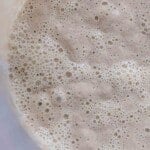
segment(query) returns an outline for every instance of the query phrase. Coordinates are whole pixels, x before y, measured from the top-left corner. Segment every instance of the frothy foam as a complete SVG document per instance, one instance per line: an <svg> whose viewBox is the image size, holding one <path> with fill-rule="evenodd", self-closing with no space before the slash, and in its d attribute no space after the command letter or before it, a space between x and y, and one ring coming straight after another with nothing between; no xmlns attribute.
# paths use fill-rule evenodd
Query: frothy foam
<svg viewBox="0 0 150 150"><path fill-rule="evenodd" d="M24 120L24 124L30 128L34 137L39 139L39 145L45 150L137 150L149 150L150 144L150 85L150 32L149 11L150 1L146 0L113 0L109 1L97 0L73 0L69 1L63 0L28 0L24 6L13 26L9 44L10 49L8 58L10 66L9 73L11 87L17 97L13 100L16 107Z"/></svg>

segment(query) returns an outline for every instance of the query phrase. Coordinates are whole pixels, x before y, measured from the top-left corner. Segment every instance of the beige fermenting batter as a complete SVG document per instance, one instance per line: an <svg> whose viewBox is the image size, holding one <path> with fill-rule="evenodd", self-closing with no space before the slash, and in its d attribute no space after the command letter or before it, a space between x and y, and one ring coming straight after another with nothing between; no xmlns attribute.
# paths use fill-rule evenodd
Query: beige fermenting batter
<svg viewBox="0 0 150 150"><path fill-rule="evenodd" d="M149 11L150 3L148 0L103 0L73 0L69 1L65 0L28 0L19 14L11 31L9 43L10 50L8 56L10 85L15 97L13 101L25 124L29 127L34 138L38 139L41 148L51 150L148 150L150 145L150 46L150 32L149 27L150 9Z"/></svg>

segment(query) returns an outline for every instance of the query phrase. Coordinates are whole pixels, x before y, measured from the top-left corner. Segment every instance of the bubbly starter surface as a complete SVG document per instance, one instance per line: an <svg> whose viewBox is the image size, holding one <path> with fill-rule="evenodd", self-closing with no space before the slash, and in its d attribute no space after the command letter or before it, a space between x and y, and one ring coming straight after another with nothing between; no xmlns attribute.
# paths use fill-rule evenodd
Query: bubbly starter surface
<svg viewBox="0 0 150 150"><path fill-rule="evenodd" d="M9 78L11 90L13 94L13 102L21 119L30 131L29 133L37 140L40 147L44 150L150 150L150 0L43 0L28 0L19 14L15 22L10 36L9 45L10 48L8 57L9 65Z"/></svg>

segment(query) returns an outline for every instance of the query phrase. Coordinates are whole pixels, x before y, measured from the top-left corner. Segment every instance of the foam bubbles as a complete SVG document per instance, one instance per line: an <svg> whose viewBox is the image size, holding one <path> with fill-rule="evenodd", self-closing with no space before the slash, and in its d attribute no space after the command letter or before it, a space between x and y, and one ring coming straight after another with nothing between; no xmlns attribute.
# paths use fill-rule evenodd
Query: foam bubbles
<svg viewBox="0 0 150 150"><path fill-rule="evenodd" d="M137 1L133 0L124 0L120 2L119 0L106 1L88 0L87 1L79 0L66 1L28 0L19 14L15 22L10 35L8 61L10 66L9 71L10 86L15 95L13 101L24 122L31 130L31 134L37 139L39 144L42 149L66 150L129 150L149 150L150 126L150 114L149 109L150 105L149 101L150 97L150 67L149 52L150 44L148 39L149 35L149 15L148 0Z"/></svg>

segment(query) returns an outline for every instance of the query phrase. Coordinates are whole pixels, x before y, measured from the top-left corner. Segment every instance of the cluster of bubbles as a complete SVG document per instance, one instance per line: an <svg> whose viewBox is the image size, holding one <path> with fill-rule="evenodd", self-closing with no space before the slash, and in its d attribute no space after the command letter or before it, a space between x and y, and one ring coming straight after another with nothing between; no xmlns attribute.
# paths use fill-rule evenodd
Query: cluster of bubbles
<svg viewBox="0 0 150 150"><path fill-rule="evenodd" d="M121 0L123 1L115 0L73 0L69 1L63 0L28 0L23 8L14 24L10 37L9 44L10 49L8 59L10 65L9 74L11 88L14 92L16 96L13 100L16 107L24 119L25 124L29 126L32 130L32 134L39 139L40 143L48 149L61 150L148 150L150 145L150 84L150 43L148 39L150 35L149 29L149 8L150 4L148 0Z"/></svg>

